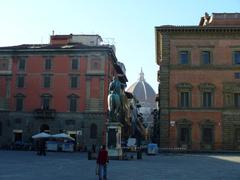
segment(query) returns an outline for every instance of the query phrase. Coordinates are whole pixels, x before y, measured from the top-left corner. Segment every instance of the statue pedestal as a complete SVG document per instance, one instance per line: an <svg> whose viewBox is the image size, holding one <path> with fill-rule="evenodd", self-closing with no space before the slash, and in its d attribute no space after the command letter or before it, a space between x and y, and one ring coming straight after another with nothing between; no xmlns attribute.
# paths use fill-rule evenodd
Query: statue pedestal
<svg viewBox="0 0 240 180"><path fill-rule="evenodd" d="M106 142L106 145L108 150L108 154L110 159L122 159L122 155L121 138L121 130L122 124L118 122L110 122L108 123L107 124Z"/></svg>

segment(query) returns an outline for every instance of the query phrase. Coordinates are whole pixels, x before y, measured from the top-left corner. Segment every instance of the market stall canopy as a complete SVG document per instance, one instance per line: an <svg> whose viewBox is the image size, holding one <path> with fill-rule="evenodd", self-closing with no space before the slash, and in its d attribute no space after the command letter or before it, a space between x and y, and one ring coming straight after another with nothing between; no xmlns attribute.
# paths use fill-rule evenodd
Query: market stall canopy
<svg viewBox="0 0 240 180"><path fill-rule="evenodd" d="M73 141L74 141L76 140L69 135L64 133L59 133L61 134L56 134L51 136L52 138L61 139L65 139Z"/></svg>
<svg viewBox="0 0 240 180"><path fill-rule="evenodd" d="M43 132L37 134L32 136L33 139L40 139L45 138L49 138L52 136L50 134Z"/></svg>

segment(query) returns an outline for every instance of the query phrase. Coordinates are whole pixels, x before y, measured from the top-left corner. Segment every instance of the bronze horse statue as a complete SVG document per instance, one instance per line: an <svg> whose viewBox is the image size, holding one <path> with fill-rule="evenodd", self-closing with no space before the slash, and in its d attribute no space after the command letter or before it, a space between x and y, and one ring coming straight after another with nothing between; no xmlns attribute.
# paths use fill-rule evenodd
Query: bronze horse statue
<svg viewBox="0 0 240 180"><path fill-rule="evenodd" d="M121 104L119 95L115 93L110 93L108 96L108 104L109 116L109 120L112 122L116 122L120 119L119 118L118 119L121 107Z"/></svg>
<svg viewBox="0 0 240 180"><path fill-rule="evenodd" d="M109 117L110 122L115 122L119 121L119 118L121 110L121 83L115 76L113 80L110 84L109 87L108 103Z"/></svg>

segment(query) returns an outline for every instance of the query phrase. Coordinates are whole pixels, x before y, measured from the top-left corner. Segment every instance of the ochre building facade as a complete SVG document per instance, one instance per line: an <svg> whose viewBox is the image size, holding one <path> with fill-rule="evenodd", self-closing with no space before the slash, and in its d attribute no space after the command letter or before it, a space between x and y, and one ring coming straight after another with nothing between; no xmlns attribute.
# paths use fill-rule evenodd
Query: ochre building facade
<svg viewBox="0 0 240 180"><path fill-rule="evenodd" d="M49 44L33 44L5 47L0 47L0 146L5 147L11 144L22 143L31 143L31 136L42 131L46 131L52 134L61 132L65 132L74 137L79 148L91 147L92 143L99 146L105 141L105 124L108 118L107 102L108 88L113 76L120 76L120 81L126 85L125 67L116 59L114 46L102 44L102 38L98 35L71 35L52 35Z"/></svg>
<svg viewBox="0 0 240 180"><path fill-rule="evenodd" d="M158 77L159 81L159 92L160 136L160 148L183 148L189 150L240 150L240 13L213 13L211 17L207 14L202 17L198 26L160 26L155 28L156 36L156 60L159 67Z"/></svg>

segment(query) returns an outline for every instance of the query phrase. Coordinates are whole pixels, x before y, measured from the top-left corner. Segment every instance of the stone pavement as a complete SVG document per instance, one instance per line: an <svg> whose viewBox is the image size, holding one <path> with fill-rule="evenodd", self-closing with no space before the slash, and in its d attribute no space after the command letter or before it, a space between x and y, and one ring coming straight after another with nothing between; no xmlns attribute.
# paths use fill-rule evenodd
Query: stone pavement
<svg viewBox="0 0 240 180"><path fill-rule="evenodd" d="M125 161L111 160L108 169L108 179L111 180L189 180L240 180L240 154L234 154L231 155L227 154L221 155L217 154L161 154L154 156L148 156L144 155L142 160L133 160ZM27 151L0 151L0 180L96 180L98 179L95 173L95 160L87 160L87 153L70 153L48 152L46 157L42 156L37 156L35 152Z"/></svg>

